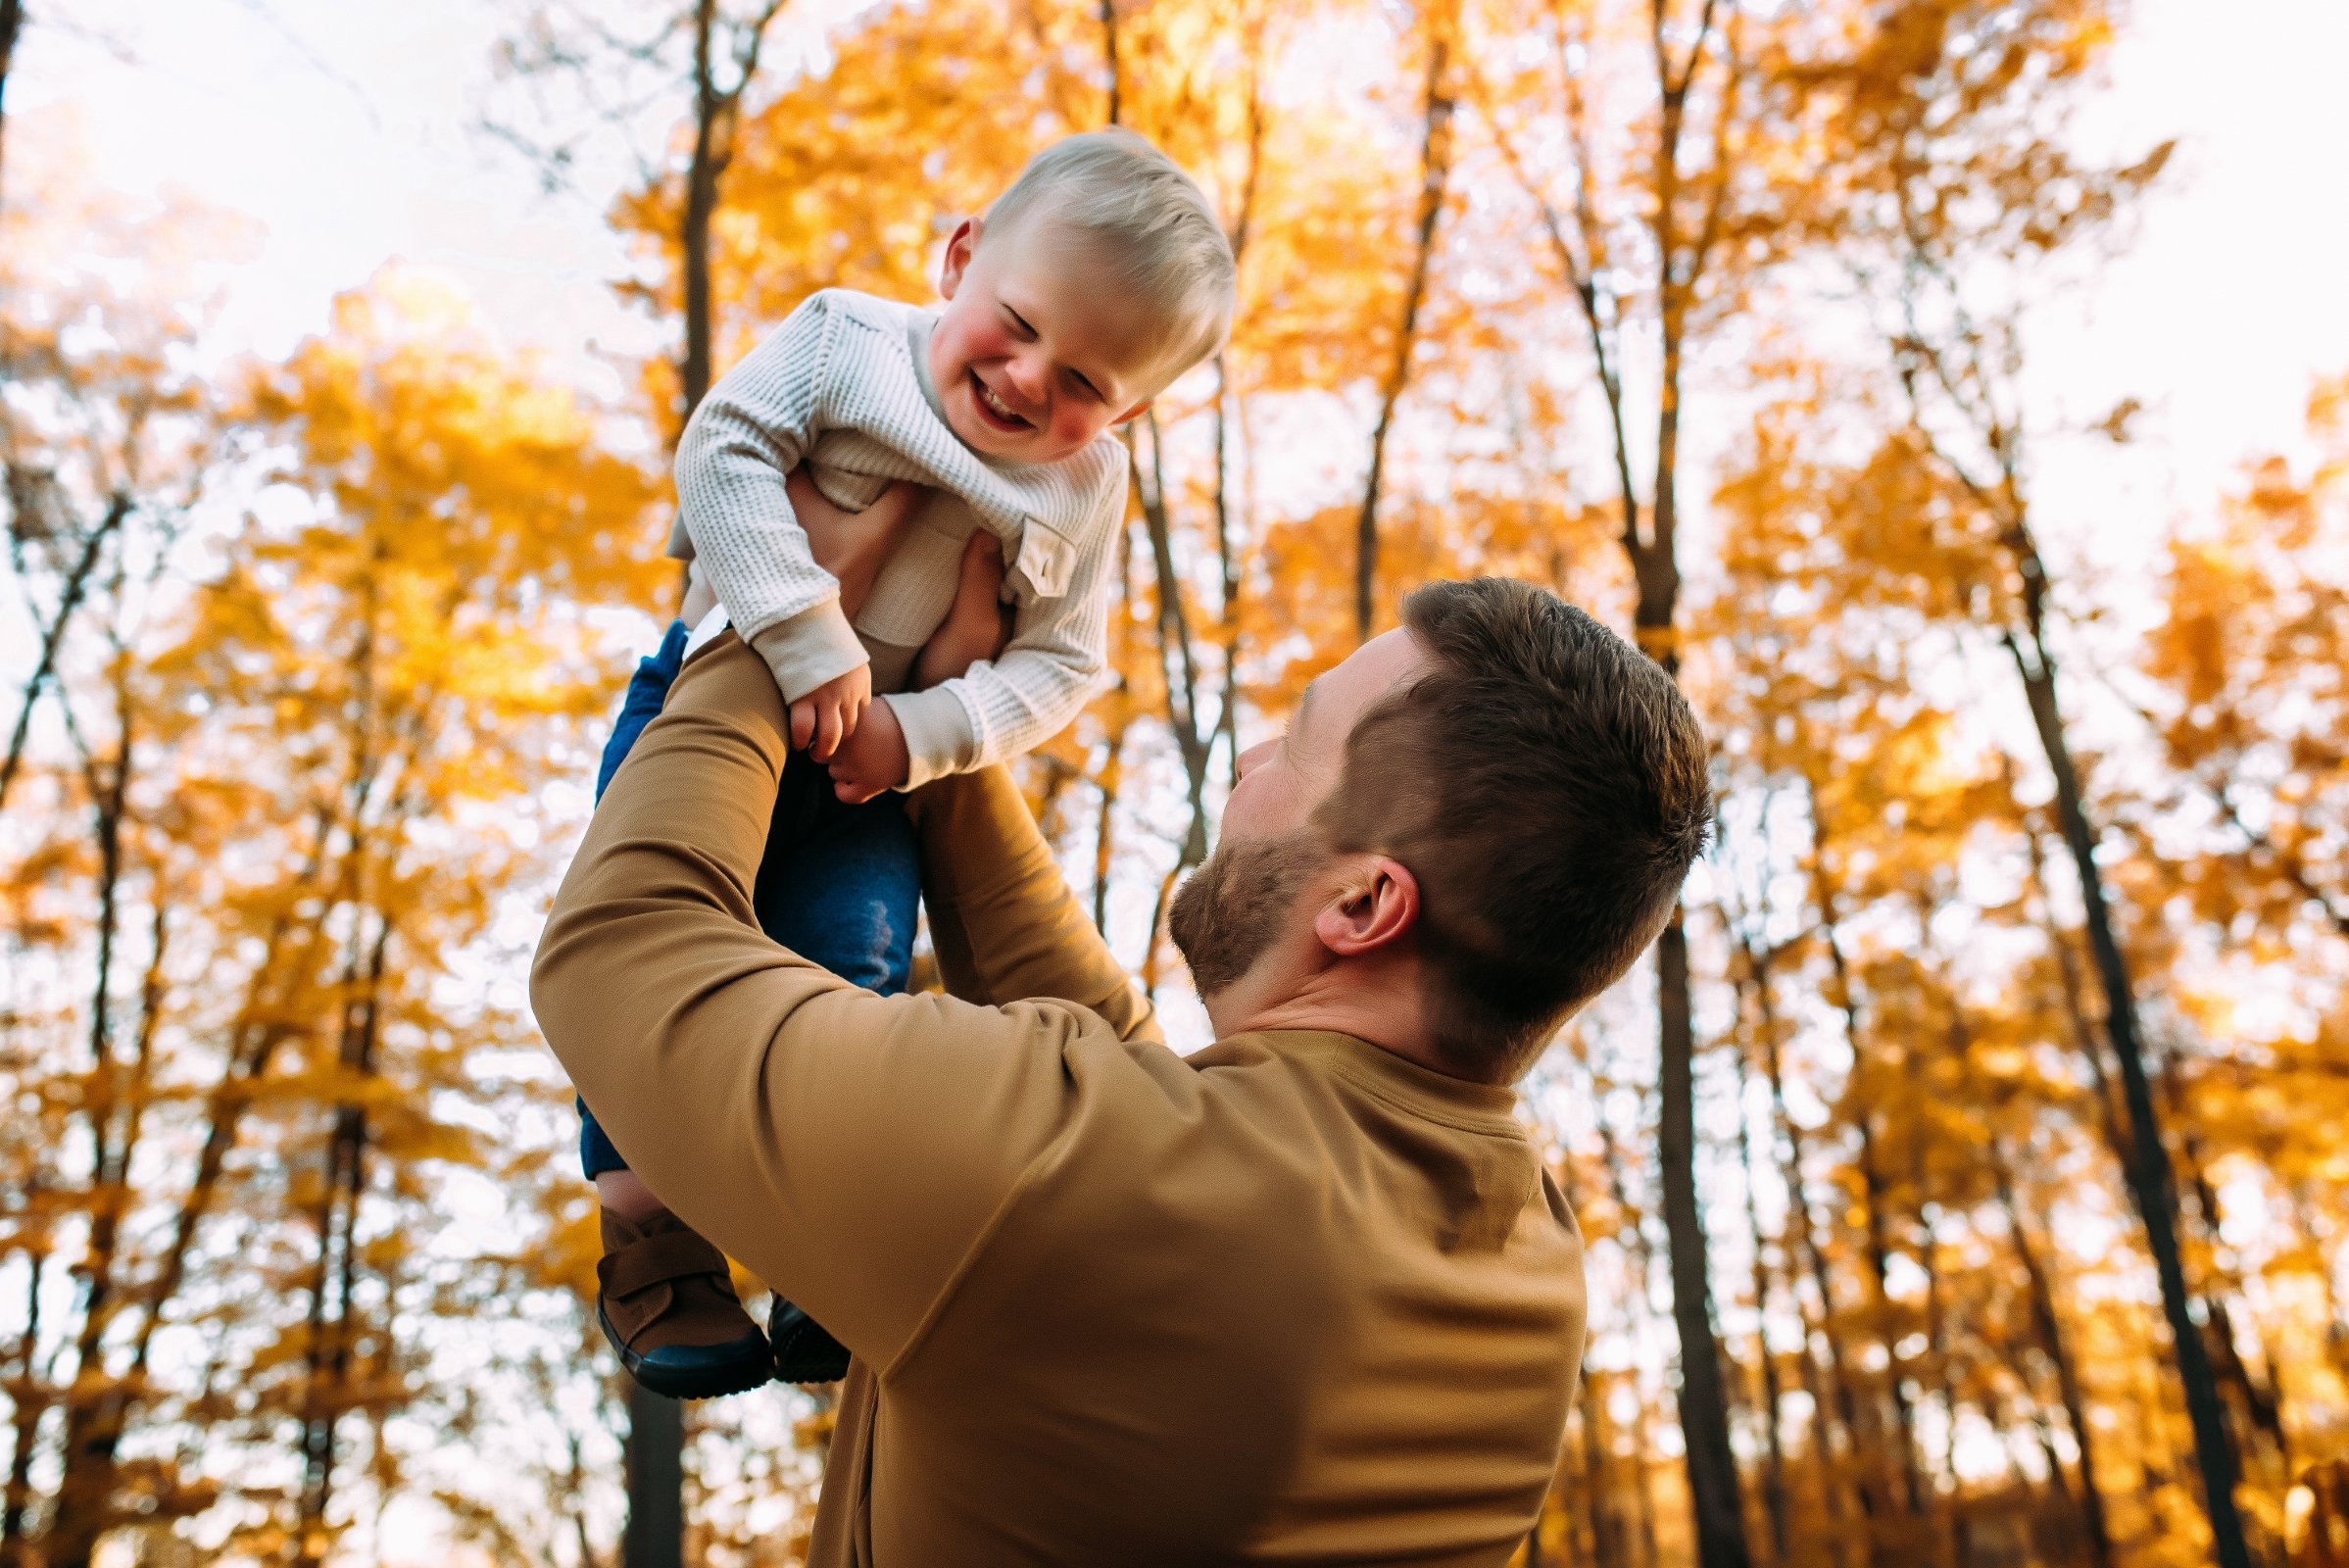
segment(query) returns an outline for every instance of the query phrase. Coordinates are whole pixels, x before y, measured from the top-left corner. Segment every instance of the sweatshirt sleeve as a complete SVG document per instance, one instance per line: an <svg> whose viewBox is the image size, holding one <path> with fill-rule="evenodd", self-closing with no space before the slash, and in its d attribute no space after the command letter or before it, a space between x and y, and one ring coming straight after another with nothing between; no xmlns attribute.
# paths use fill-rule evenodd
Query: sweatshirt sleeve
<svg viewBox="0 0 2349 1568"><path fill-rule="evenodd" d="M907 790L939 777L982 768L1034 750L1073 721L1099 685L1105 664L1110 559L1127 497L1122 464L1100 486L1094 505L1081 526L1068 585L1058 598L1033 600L1020 606L1012 636L998 661L974 662L965 674L923 691L888 696L906 738L910 762Z"/></svg>
<svg viewBox="0 0 2349 1568"><path fill-rule="evenodd" d="M970 1002L998 1004L1050 997L1077 1004L1107 1023L1123 1041L1163 1041L1154 1010L1073 897L1023 797L1004 766L941 779L911 796L907 806L920 848L924 906L941 973L949 993Z"/></svg>
<svg viewBox="0 0 2349 1568"><path fill-rule="evenodd" d="M817 432L830 367L834 313L821 292L803 304L710 390L693 416L679 442L674 469L679 501L679 529L737 631L759 652L788 703L865 662L868 657L840 607L838 583L815 561L786 494L785 476L804 460Z"/></svg>
<svg viewBox="0 0 2349 1568"><path fill-rule="evenodd" d="M925 858L952 909L972 911L985 925L958 922L949 970L971 996L1006 995L1000 1007L933 994L880 998L775 945L755 926L750 896L786 753L784 704L760 662L738 638L724 635L691 661L604 799L554 903L532 970L531 1003L548 1041L626 1160L681 1217L822 1322L856 1355L884 1371L910 1340L964 1257L1075 1110L1068 1054L1153 1038L1155 1024L1079 913L1007 778L977 779L923 813ZM1098 997L1105 1012L1068 1001L1007 999L1029 988Z"/></svg>

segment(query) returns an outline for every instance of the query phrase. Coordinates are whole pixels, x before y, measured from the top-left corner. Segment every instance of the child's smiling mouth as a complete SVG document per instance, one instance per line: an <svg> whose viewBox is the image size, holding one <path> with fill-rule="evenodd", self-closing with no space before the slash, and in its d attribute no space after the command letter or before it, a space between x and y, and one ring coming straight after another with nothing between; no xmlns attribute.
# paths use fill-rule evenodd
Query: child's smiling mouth
<svg viewBox="0 0 2349 1568"><path fill-rule="evenodd" d="M1006 433L1026 432L1035 428L1033 422L1012 411L983 380L973 368L966 371L972 389L973 399L984 416L989 422Z"/></svg>

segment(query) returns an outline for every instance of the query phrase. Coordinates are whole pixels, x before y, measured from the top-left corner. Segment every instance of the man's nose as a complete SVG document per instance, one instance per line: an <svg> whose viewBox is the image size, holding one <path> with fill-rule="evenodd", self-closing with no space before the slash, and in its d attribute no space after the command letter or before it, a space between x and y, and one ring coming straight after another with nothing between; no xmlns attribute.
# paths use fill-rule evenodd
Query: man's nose
<svg viewBox="0 0 2349 1568"><path fill-rule="evenodd" d="M1254 769L1275 746L1275 742L1265 741L1243 752L1237 760L1238 774L1244 778Z"/></svg>

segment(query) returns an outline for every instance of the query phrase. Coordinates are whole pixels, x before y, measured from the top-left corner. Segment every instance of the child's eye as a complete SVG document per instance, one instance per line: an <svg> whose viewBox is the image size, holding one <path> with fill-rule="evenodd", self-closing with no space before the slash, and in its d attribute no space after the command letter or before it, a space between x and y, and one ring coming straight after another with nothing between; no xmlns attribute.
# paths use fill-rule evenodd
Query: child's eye
<svg viewBox="0 0 2349 1568"><path fill-rule="evenodd" d="M1067 378L1067 385L1071 394L1079 399L1090 402L1098 402L1101 398L1099 391L1090 381L1081 374L1071 373Z"/></svg>
<svg viewBox="0 0 2349 1568"><path fill-rule="evenodd" d="M1022 341L1033 341L1036 336L1034 328L1015 311L1006 306L1003 310L1004 318L1015 336Z"/></svg>

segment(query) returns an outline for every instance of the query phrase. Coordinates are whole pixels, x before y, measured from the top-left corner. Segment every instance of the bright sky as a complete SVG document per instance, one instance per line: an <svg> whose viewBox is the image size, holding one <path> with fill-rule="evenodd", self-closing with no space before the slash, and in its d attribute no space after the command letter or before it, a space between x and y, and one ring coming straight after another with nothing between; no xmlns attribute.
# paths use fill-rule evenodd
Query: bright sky
<svg viewBox="0 0 2349 1568"><path fill-rule="evenodd" d="M544 196L522 159L476 132L496 37L525 10L524 0L404 0L395 6L290 0L36 0L8 90L10 154L32 158L44 139L79 139L98 178L134 194L170 187L260 220L267 239L231 281L221 330L231 346L277 353L323 322L329 299L396 256L457 278L513 343L538 345L589 384L617 389L596 350L647 346L647 327L615 305L606 286L623 261L602 221L602 197L626 171L617 164L587 172L591 196ZM2271 0L2218 9L2195 0L2146 0L2123 34L2110 92L2082 124L2098 143L2134 150L2168 134L2182 140L2177 171L2145 212L2133 248L2097 284L2049 314L2031 350L2042 416L2088 421L2128 395L2147 405L2143 445L2122 454L2087 443L2042 452L2041 500L2051 533L2122 548L2202 506L2247 451L2290 440L2311 374L2349 369L2349 290L2339 286L2349 237L2349 191L2335 160L2349 144L2349 102L2334 74L2349 51L2349 8L2331 0ZM854 0L815 0L801 16L840 15ZM806 24L784 53L804 54Z"/></svg>

